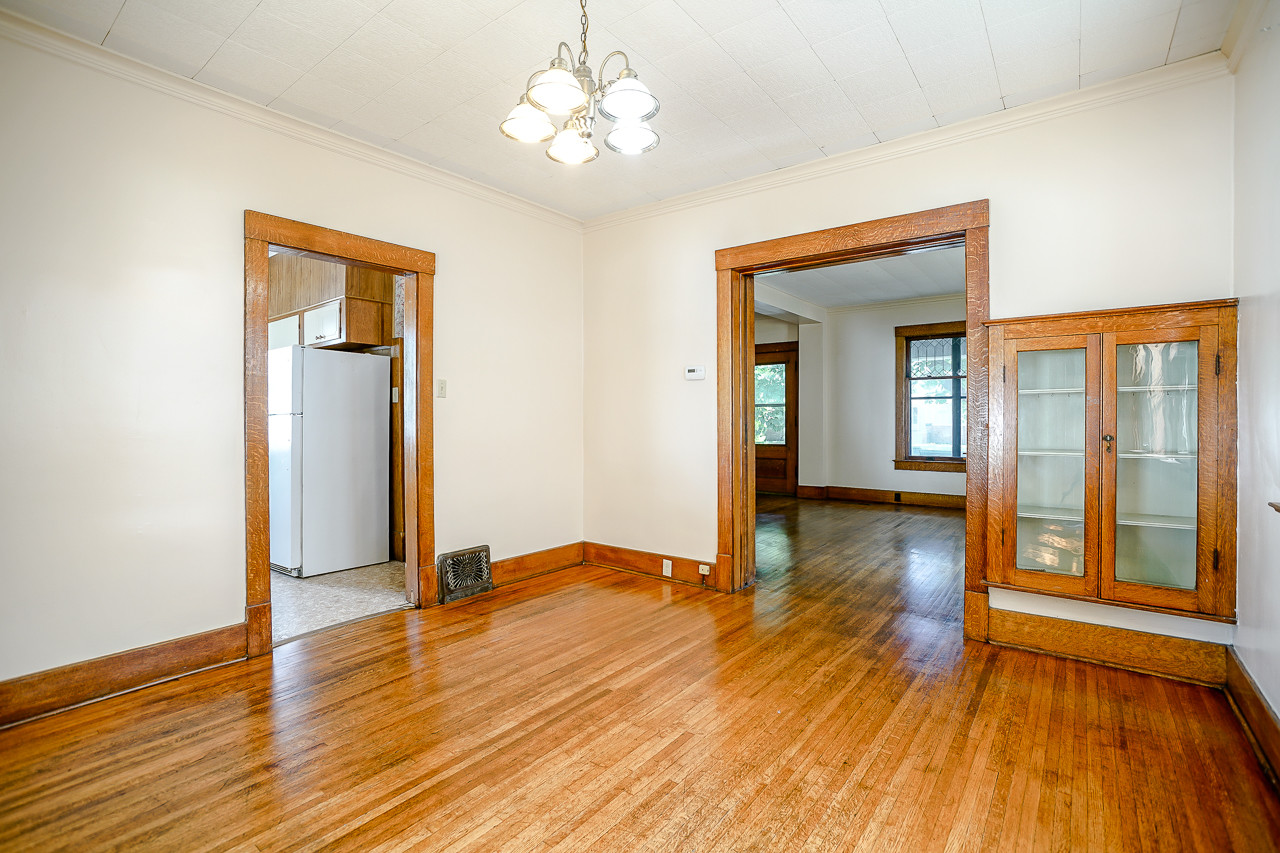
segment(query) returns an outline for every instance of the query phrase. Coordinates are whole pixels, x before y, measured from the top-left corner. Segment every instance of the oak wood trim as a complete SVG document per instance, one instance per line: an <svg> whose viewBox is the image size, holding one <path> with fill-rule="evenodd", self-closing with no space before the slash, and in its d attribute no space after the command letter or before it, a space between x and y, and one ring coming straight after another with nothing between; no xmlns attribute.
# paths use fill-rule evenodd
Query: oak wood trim
<svg viewBox="0 0 1280 853"><path fill-rule="evenodd" d="M1238 426L1237 375L1238 307L1234 304L1219 307L1218 331L1218 351L1221 357L1221 370L1217 378L1217 478L1215 491L1217 495L1216 544L1220 552L1219 567L1220 576L1216 584L1215 599L1208 607L1217 615L1234 619L1236 612L1237 572L1238 476Z"/></svg>
<svg viewBox="0 0 1280 853"><path fill-rule="evenodd" d="M797 341L783 341L785 342L765 343L759 343L755 344L755 351L757 354L766 353L781 353L794 352L798 353L799 349Z"/></svg>
<svg viewBox="0 0 1280 853"><path fill-rule="evenodd" d="M1062 321L1072 322L1074 328L1079 328L1078 321L1098 320L1139 314L1178 311L1212 310L1238 307L1238 298L1221 299L1116 308L1085 311L991 319L985 321L986 326L1025 324ZM1151 328L1148 324L1137 328Z"/></svg>
<svg viewBox="0 0 1280 853"><path fill-rule="evenodd" d="M500 586L517 581L557 571L582 564L584 560L584 542L576 542L565 545L495 561L491 565L491 575L495 586Z"/></svg>
<svg viewBox="0 0 1280 853"><path fill-rule="evenodd" d="M411 248L254 211L245 210L245 236L289 248L326 255L381 267L393 272L408 270L434 275L435 269L435 253Z"/></svg>
<svg viewBox="0 0 1280 853"><path fill-rule="evenodd" d="M272 647L272 606L269 601L246 608L246 653L248 657L254 657L270 652Z"/></svg>
<svg viewBox="0 0 1280 853"><path fill-rule="evenodd" d="M980 367L968 376L968 466L966 474L966 589L982 592L986 565L987 443L986 417L988 388L986 370L988 330L984 324L989 318L989 200L977 201L718 250L715 254L717 281L718 461L717 588L731 593L754 581L754 445L746 431L752 403L744 394L745 368L754 345L753 274L767 270L827 265L855 259L900 254L910 248L964 244L966 259L966 332L969 363Z"/></svg>
<svg viewBox="0 0 1280 853"><path fill-rule="evenodd" d="M802 499L827 499L828 486L815 486L797 485L796 497Z"/></svg>
<svg viewBox="0 0 1280 853"><path fill-rule="evenodd" d="M1225 616L1165 607L1153 604L1102 599L1087 595L1079 595L1048 589L1029 590L1027 586L993 580L987 580L984 585L988 588L995 588L1034 594L1136 610L1172 615L1184 618L1191 618L1228 624L1237 624L1237 619L1233 616Z"/></svg>
<svg viewBox="0 0 1280 853"><path fill-rule="evenodd" d="M340 262L355 262L405 276L405 331L401 390L404 470L406 597L417 607L436 603L438 597L434 549L432 347L434 254L254 211L244 211L245 247L246 598L247 610L270 601L268 451L266 431L266 365L269 262L269 245L281 246L298 254L316 253ZM262 642L263 618L269 626L269 615L255 615L253 638L247 647L253 655L271 651Z"/></svg>
<svg viewBox="0 0 1280 853"><path fill-rule="evenodd" d="M782 445L754 444L753 451L756 457L756 463L753 467L756 479L755 491L795 496L798 482L799 347L797 342L783 342L772 344L755 344L754 365L769 364L783 364L785 372L785 428L786 442ZM770 478L762 485L759 460L763 458L781 458L784 463L784 476L780 478ZM754 377L751 384L752 404L751 427L754 433Z"/></svg>
<svg viewBox="0 0 1280 853"><path fill-rule="evenodd" d="M953 337L967 334L966 321L947 322L909 325L895 327L895 373L894 380L895 402L895 470L962 472L966 471L966 461L952 458L936 458L910 455L910 432L911 414L907 358L907 348L910 340L937 337Z"/></svg>
<svg viewBox="0 0 1280 853"><path fill-rule="evenodd" d="M1218 687L1224 686L1226 676L1226 646L1206 642L992 608L988 620L989 642L1141 672Z"/></svg>
<svg viewBox="0 0 1280 853"><path fill-rule="evenodd" d="M939 459L909 458L900 459L894 459L894 470L933 471L963 473L967 470L967 461L958 461Z"/></svg>
<svg viewBox="0 0 1280 853"><path fill-rule="evenodd" d="M895 337L906 338L952 337L964 334L967 330L966 320L909 325L895 327Z"/></svg>
<svg viewBox="0 0 1280 853"><path fill-rule="evenodd" d="M964 595L963 618L963 635L965 639L983 642L988 641L989 598L988 594L965 590Z"/></svg>
<svg viewBox="0 0 1280 853"><path fill-rule="evenodd" d="M668 581L675 581L708 589L712 577L700 575L698 565L710 565L709 561L704 561L584 541L583 546L583 564L641 574ZM672 560L672 576L662 575L662 559Z"/></svg>
<svg viewBox="0 0 1280 853"><path fill-rule="evenodd" d="M1260 761L1274 784L1277 785L1277 772L1280 768L1280 718L1261 692L1233 647L1228 650L1225 673L1225 690L1235 712L1248 734Z"/></svg>
<svg viewBox="0 0 1280 853"><path fill-rule="evenodd" d="M966 496L932 493L926 493L834 486L827 486L827 499L834 500L895 504L943 508L962 509L966 508Z"/></svg>
<svg viewBox="0 0 1280 853"><path fill-rule="evenodd" d="M44 715L246 657L246 623L241 623L205 632L72 664L0 682L0 728Z"/></svg>
<svg viewBox="0 0 1280 853"><path fill-rule="evenodd" d="M920 245L931 245L944 235L957 239L968 229L988 226L989 201L982 200L816 231L718 250L716 254L717 270L735 270L752 273L770 269L835 262L873 251L880 252L895 248L903 250Z"/></svg>

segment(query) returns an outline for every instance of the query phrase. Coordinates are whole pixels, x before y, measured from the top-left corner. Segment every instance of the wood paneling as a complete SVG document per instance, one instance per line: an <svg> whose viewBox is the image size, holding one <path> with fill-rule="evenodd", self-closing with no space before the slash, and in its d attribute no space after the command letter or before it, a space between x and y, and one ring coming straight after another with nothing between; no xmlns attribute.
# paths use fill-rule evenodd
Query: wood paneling
<svg viewBox="0 0 1280 853"><path fill-rule="evenodd" d="M1251 735L1252 742L1259 759L1269 771L1273 784L1277 784L1277 772L1280 768L1280 718L1262 694L1234 650L1230 649L1227 655L1226 666L1226 691L1238 716Z"/></svg>
<svg viewBox="0 0 1280 853"><path fill-rule="evenodd" d="M1226 682L1226 646L1211 643L992 608L989 612L988 627L990 642L1113 666L1138 672L1152 673L1219 687Z"/></svg>
<svg viewBox="0 0 1280 853"><path fill-rule="evenodd" d="M754 564L754 500L752 455L755 447L750 435L752 400L743 392L753 341L753 277L758 272L826 265L867 258L900 254L912 248L964 244L966 256L966 332L969 364L976 367L968 376L968 458L971 463L966 472L967 562L965 588L982 592L987 559L986 416L988 384L985 372L988 332L984 324L989 315L988 250L989 202L985 200L723 249L716 252L717 286L718 453L718 527L717 588L733 592L752 582Z"/></svg>
<svg viewBox="0 0 1280 853"><path fill-rule="evenodd" d="M827 499L828 495L826 486L812 486L798 485L796 495L798 498L807 499Z"/></svg>
<svg viewBox="0 0 1280 853"><path fill-rule="evenodd" d="M389 304L394 301L394 285L395 273L389 271L357 266L347 266L345 280L345 296Z"/></svg>
<svg viewBox="0 0 1280 853"><path fill-rule="evenodd" d="M957 513L825 504L769 498L757 585L735 596L594 567L551 573L443 607L394 612L299 639L264 659L248 660L0 732L0 850L240 850L621 851L1274 850L1280 842L1280 805L1222 691L963 639L960 631L963 522Z"/></svg>
<svg viewBox="0 0 1280 853"><path fill-rule="evenodd" d="M553 548L492 562L491 573L494 584L498 586L568 568L582 565L584 558L584 543L578 542Z"/></svg>
<svg viewBox="0 0 1280 853"><path fill-rule="evenodd" d="M826 490L828 499L835 500L854 501L963 509L966 505L966 495L957 495L925 493L833 486L827 486Z"/></svg>
<svg viewBox="0 0 1280 853"><path fill-rule="evenodd" d="M666 580L671 580L703 587L712 583L713 577L700 575L698 568L700 563L696 560L595 543L585 542L583 553L584 564L642 574ZM672 560L672 576L664 576L662 572L662 559ZM715 567L708 562L701 565L711 565L713 572Z"/></svg>
<svg viewBox="0 0 1280 853"><path fill-rule="evenodd" d="M272 320L344 296L349 267L329 261L287 253L277 253L269 257L270 284L267 316Z"/></svg>
<svg viewBox="0 0 1280 853"><path fill-rule="evenodd" d="M72 664L0 682L0 726L5 726L87 702L246 657L246 625L242 623L170 641Z"/></svg>

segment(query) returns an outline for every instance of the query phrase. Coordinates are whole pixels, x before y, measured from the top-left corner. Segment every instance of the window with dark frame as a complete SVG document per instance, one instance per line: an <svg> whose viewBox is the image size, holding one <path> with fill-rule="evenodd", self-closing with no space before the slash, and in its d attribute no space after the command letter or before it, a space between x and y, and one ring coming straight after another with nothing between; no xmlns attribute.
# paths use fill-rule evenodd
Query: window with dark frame
<svg viewBox="0 0 1280 853"><path fill-rule="evenodd" d="M963 471L967 449L967 352L964 321L951 323L897 327L897 449L894 467L921 470Z"/></svg>

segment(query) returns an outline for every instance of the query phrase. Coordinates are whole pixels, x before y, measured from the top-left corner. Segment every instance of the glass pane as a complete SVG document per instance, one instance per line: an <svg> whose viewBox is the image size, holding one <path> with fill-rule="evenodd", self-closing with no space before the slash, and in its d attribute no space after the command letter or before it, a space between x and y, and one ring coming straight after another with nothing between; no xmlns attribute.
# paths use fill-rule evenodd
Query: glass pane
<svg viewBox="0 0 1280 853"><path fill-rule="evenodd" d="M953 357L953 343L956 338L910 339L908 356L909 360L908 376L914 378L949 377L961 372L960 367L963 363L964 349L964 341L961 337L961 361L958 365Z"/></svg>
<svg viewBox="0 0 1280 853"><path fill-rule="evenodd" d="M1019 569L1083 576L1085 468L1084 447L1085 419L1085 349L1062 350L1021 352L1018 356L1017 443L1017 499L1016 564Z"/></svg>
<svg viewBox="0 0 1280 853"><path fill-rule="evenodd" d="M918 399L911 402L910 454L914 456L951 457L953 452L952 400Z"/></svg>
<svg viewBox="0 0 1280 853"><path fill-rule="evenodd" d="M1195 589L1197 487L1198 341L1118 346L1117 351L1117 433L1114 444L1116 458L1116 580L1184 589Z"/></svg>
<svg viewBox="0 0 1280 853"><path fill-rule="evenodd" d="M756 405L765 404L785 404L785 364L764 364L755 366L755 401Z"/></svg>
<svg viewBox="0 0 1280 853"><path fill-rule="evenodd" d="M786 375L785 364L764 364L755 366L755 440L757 444L767 444L782 445L786 444L785 426L786 422L785 400L786 396Z"/></svg>
<svg viewBox="0 0 1280 853"><path fill-rule="evenodd" d="M912 379L910 382L911 398L926 398L949 397L953 394L954 383L953 379Z"/></svg>

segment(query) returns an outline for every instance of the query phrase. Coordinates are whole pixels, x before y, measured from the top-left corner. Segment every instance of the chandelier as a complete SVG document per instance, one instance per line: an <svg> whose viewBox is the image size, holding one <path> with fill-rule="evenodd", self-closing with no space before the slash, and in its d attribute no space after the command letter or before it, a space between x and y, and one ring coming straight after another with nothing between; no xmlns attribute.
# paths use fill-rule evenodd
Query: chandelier
<svg viewBox="0 0 1280 853"><path fill-rule="evenodd" d="M585 0L581 0L581 49L571 70L573 50L566 42L561 42L547 69L537 72L530 77L524 95L499 128L504 135L519 142L536 143L552 140L547 152L548 158L566 165L575 165L595 160L599 153L592 140L598 116L607 119L613 125L604 138L605 146L618 153L632 155L644 153L657 146L660 139L647 122L659 111L659 102L639 80L625 53L615 50L601 63L599 77L594 77L588 61L587 39L589 24ZM614 56L621 56L624 67L614 79L605 84L605 67ZM566 117L559 131L553 116Z"/></svg>

